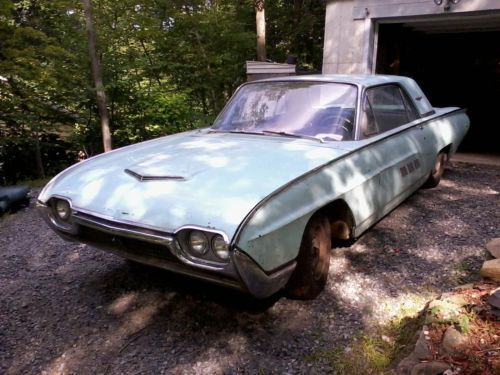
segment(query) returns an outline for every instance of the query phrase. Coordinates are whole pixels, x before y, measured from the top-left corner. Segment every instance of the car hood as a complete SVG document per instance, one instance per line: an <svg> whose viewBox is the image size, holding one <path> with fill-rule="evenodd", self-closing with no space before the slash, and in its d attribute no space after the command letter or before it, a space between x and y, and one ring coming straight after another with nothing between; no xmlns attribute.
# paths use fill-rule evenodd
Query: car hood
<svg viewBox="0 0 500 375"><path fill-rule="evenodd" d="M192 225L224 231L230 239L244 218L261 200L286 183L321 165L345 154L349 150L338 148L341 144L337 142L325 144L316 141L274 136L220 133L212 133L205 130L178 134L126 147L86 160L67 169L53 179L40 194L39 200L46 203L53 195L70 198L73 207L106 218L152 228L167 232L174 232L184 226Z"/></svg>

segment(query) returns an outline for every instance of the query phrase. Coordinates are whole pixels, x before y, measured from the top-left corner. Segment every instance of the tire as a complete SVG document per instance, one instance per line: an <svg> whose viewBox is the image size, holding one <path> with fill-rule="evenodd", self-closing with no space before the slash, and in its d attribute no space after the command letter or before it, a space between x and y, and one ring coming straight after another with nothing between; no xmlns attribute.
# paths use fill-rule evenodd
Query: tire
<svg viewBox="0 0 500 375"><path fill-rule="evenodd" d="M432 170L431 171L428 180L425 182L424 187L427 188L432 188L437 187L439 183L443 174L447 157L446 153L442 152L437 155L435 163Z"/></svg>
<svg viewBox="0 0 500 375"><path fill-rule="evenodd" d="M328 219L322 215L315 215L310 220L304 232L297 260L297 266L288 283L285 289L287 296L291 298L307 300L316 298L323 289L327 281L330 259L331 246L330 225Z"/></svg>

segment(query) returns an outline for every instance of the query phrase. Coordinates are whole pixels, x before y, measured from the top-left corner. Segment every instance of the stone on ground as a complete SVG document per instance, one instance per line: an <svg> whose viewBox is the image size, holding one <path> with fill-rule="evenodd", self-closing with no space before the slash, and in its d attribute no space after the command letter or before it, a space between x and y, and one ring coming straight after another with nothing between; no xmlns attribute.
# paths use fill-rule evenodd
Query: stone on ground
<svg viewBox="0 0 500 375"><path fill-rule="evenodd" d="M480 271L481 276L492 279L494 281L500 282L500 259L492 259L494 260L485 261Z"/></svg>
<svg viewBox="0 0 500 375"><path fill-rule="evenodd" d="M428 359L432 357L429 347L427 343L426 333L428 332L428 327L424 326L421 331L413 352L405 358L400 362L397 368L397 373L403 375L408 375L413 374L413 370L420 362L422 360Z"/></svg>
<svg viewBox="0 0 500 375"><path fill-rule="evenodd" d="M439 375L443 373L451 368L447 363L436 361L432 361L434 362L420 363L413 367L412 372L411 370L411 375Z"/></svg>
<svg viewBox="0 0 500 375"><path fill-rule="evenodd" d="M492 292L492 293L488 298L488 303L497 309L500 309L500 288L497 288L496 290Z"/></svg>
<svg viewBox="0 0 500 375"><path fill-rule="evenodd" d="M487 249L494 258L500 258L500 236L499 238L495 238L489 241L486 245L486 247Z"/></svg>
<svg viewBox="0 0 500 375"><path fill-rule="evenodd" d="M452 355L457 353L461 345L463 345L467 340L465 336L458 331L453 327L449 327L446 331L442 341L441 348L444 353Z"/></svg>

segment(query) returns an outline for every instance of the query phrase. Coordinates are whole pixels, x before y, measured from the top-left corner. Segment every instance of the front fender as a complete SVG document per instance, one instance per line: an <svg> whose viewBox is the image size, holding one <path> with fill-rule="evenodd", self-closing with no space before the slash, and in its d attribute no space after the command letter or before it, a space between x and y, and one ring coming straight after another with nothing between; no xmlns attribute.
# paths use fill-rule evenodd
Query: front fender
<svg viewBox="0 0 500 375"><path fill-rule="evenodd" d="M270 272L294 260L298 254L304 230L311 216L320 208L329 203L333 194L333 179L326 169L322 169L294 181L266 198L249 214L235 236L235 245L249 256L266 272Z"/></svg>
<svg viewBox="0 0 500 375"><path fill-rule="evenodd" d="M344 200L352 212L355 225L365 220L380 208L381 203L377 198L380 190L378 178L381 166L374 162L374 154L367 148L362 153L354 152L342 158L326 164L292 181L275 192L259 203L245 219L235 235L233 243L253 259L265 272L270 272L292 261L297 257L305 228L312 215L330 203L339 199Z"/></svg>

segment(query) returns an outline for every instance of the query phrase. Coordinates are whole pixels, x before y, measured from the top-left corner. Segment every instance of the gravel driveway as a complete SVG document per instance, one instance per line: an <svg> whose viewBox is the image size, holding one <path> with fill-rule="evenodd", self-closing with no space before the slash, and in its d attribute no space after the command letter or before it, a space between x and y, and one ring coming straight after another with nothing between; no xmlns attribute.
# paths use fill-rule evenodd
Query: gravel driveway
<svg viewBox="0 0 500 375"><path fill-rule="evenodd" d="M348 346L355 334L389 318L413 298L447 290L474 277L486 255L484 244L487 239L500 236L500 167L471 165L455 163L449 166L438 188L419 191L369 231L350 247L333 250L329 279L326 289L316 300L307 302L290 300L280 296L262 303L242 294L175 276L163 271L132 265L119 258L83 245L64 242L50 230L31 207L0 219L0 374L38 373L47 374L105 374L165 373L173 374L288 373L323 373L329 370L327 362L307 360L320 349Z"/></svg>

